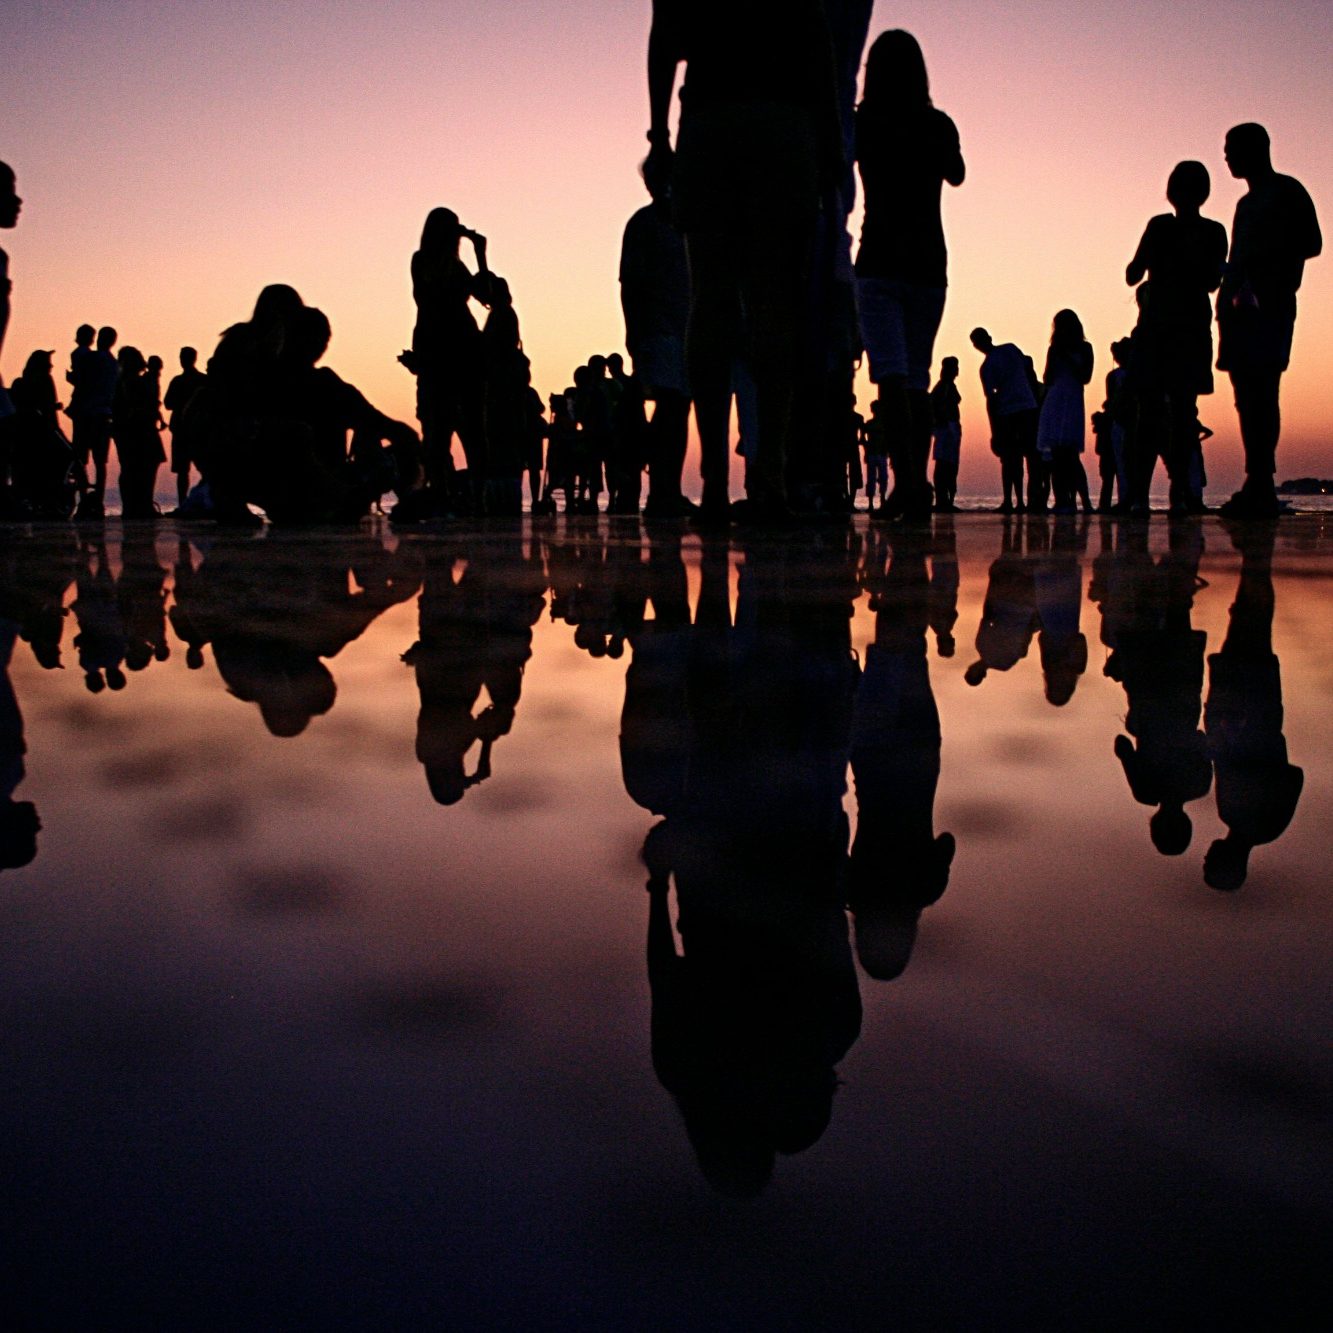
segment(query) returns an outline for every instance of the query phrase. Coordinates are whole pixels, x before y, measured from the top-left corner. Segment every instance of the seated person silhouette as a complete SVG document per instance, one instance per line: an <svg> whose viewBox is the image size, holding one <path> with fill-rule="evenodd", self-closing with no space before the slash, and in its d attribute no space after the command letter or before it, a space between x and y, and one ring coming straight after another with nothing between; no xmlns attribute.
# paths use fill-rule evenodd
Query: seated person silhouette
<svg viewBox="0 0 1333 1333"><path fill-rule="evenodd" d="M1204 881L1216 890L1235 891L1245 883L1252 849L1275 841L1291 823L1303 787L1304 771L1289 762L1283 727L1284 715L1279 660L1272 650L1272 625L1275 601L1271 572L1274 524L1239 523L1232 531L1232 539L1242 555L1241 575L1222 648L1208 658L1209 692L1203 715L1208 749L1214 763L1217 812L1229 831L1210 846L1204 861Z"/></svg>

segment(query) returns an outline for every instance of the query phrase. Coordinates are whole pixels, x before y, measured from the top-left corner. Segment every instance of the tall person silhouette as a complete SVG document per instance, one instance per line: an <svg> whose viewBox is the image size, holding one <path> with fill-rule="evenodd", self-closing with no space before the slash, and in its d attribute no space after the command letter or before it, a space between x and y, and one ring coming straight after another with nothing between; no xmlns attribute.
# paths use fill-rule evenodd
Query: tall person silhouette
<svg viewBox="0 0 1333 1333"><path fill-rule="evenodd" d="M1219 342L1218 367L1230 372L1244 448L1246 478L1243 487L1222 509L1231 517L1262 517L1276 515L1279 509L1274 484L1276 449L1280 432L1279 396L1281 375L1289 364L1296 313L1296 294L1301 285L1305 262L1321 253L1322 238L1312 199L1299 181L1273 170L1268 132L1259 124L1247 123L1231 128L1225 139L1225 154L1230 173L1249 187L1236 206L1229 257L1218 300Z"/></svg>
<svg viewBox="0 0 1333 1333"><path fill-rule="evenodd" d="M924 57L913 35L894 29L878 36L867 58L864 93L856 119L856 156L864 188L865 212L856 266L863 333L872 379L877 385L896 485L884 514L928 515L934 497L926 475L932 427L929 393L934 341L942 318L947 280L947 254L941 218L942 184L962 185L965 169L955 122L932 104Z"/></svg>
<svg viewBox="0 0 1333 1333"><path fill-rule="evenodd" d="M831 42L820 0L792 0L779 17L762 0L738 0L722 7L697 0L654 0L648 55L650 169L672 162L669 115L677 68L686 65L672 186L676 221L685 235L692 286L686 357L701 443L704 514L718 520L728 514L729 413L732 368L744 328L758 397L759 442L747 481L756 516L781 519L787 512L786 465L800 322L821 196L833 196L845 168Z"/></svg>
<svg viewBox="0 0 1333 1333"><path fill-rule="evenodd" d="M14 229L21 211L22 199L17 195L15 172L6 163L0 162L0 229ZM0 352L2 352L11 314L11 302L12 282L10 278L8 253L0 247ZM4 387L4 380L0 377L0 418L7 418L13 415L13 410Z"/></svg>

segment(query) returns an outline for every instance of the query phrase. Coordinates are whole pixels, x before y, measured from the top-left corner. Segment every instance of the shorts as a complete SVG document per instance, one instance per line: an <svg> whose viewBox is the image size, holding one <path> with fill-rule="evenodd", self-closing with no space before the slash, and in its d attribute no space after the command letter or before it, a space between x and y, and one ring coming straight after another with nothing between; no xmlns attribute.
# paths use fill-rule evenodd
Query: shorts
<svg viewBox="0 0 1333 1333"><path fill-rule="evenodd" d="M896 279L862 277L857 280L862 334L870 366L870 378L876 385L894 376L905 378L910 389L924 391L929 389L935 338L942 320L946 291L944 287L929 287Z"/></svg>

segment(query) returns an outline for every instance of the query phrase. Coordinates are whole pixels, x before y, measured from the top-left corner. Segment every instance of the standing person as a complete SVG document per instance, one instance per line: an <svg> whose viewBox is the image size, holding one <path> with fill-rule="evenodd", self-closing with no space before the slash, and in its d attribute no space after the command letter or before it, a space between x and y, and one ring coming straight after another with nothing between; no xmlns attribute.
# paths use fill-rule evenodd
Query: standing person
<svg viewBox="0 0 1333 1333"><path fill-rule="evenodd" d="M945 357L941 364L940 380L929 396L933 426L934 486L935 508L941 512L954 512L961 441L960 396L956 383L960 371L957 357Z"/></svg>
<svg viewBox="0 0 1333 1333"><path fill-rule="evenodd" d="M93 481L79 504L79 516L96 519L103 514L112 426L112 416L119 366L113 351L118 335L114 328L105 325L96 334L96 348L80 370L71 409L73 416L73 441L76 467L85 473L90 458L94 469Z"/></svg>
<svg viewBox="0 0 1333 1333"><path fill-rule="evenodd" d="M864 435L866 470L867 512L873 512L876 507L876 493L879 497L879 506L881 510L888 497L888 448L880 400L876 399L870 403L870 418L866 423Z"/></svg>
<svg viewBox="0 0 1333 1333"><path fill-rule="evenodd" d="M452 437L458 434L469 473L471 495L480 498L485 469L484 372L481 333L468 305L470 297L487 303L491 293L486 238L463 227L454 211L439 206L428 213L419 246L410 263L417 314L410 351L399 358L417 376L417 414L421 424L427 483L439 509L447 508L455 467L452 456ZM473 274L459 256L462 239L471 241L478 270Z"/></svg>
<svg viewBox="0 0 1333 1333"><path fill-rule="evenodd" d="M119 355L119 376L114 395L112 426L120 468L120 486L123 517L127 519L153 518L156 514L153 495L157 470L166 457L158 431L158 404L155 386L147 371L146 361L138 349L126 345Z"/></svg>
<svg viewBox="0 0 1333 1333"><path fill-rule="evenodd" d="M188 410L191 400L207 381L207 376L197 368L198 353L194 347L181 347L179 354L181 372L169 382L163 401L164 408L171 413L170 424L172 443L170 464L177 481L178 506L184 506L188 495L191 463L188 424Z"/></svg>
<svg viewBox="0 0 1333 1333"><path fill-rule="evenodd" d="M1029 494L1033 494L1031 460L1036 451L1038 408L1029 371L1031 360L1013 343L996 344L986 329L978 327L971 332L970 341L983 357L980 373L992 435L992 450L1001 462L1003 500L998 513L1024 512L1023 491L1023 470L1025 458L1029 460Z"/></svg>
<svg viewBox="0 0 1333 1333"><path fill-rule="evenodd" d="M685 236L692 284L686 360L700 436L704 514L713 521L727 518L731 371L744 325L758 399L759 443L748 479L754 516L781 521L789 512L785 473L802 310L809 280L812 243L822 195L833 194L844 167L831 42L822 0L792 0L778 19L764 0L737 0L725 6L705 6L694 0L654 0L648 53L650 170L672 164L669 117L677 68L687 66L672 184L675 219Z"/></svg>
<svg viewBox="0 0 1333 1333"><path fill-rule="evenodd" d="M1137 426L1137 408L1128 366L1133 352L1132 338L1122 338L1112 343L1110 349L1114 364L1105 381L1106 396L1103 405L1110 461L1115 483L1116 503L1111 505L1109 489L1104 484L1100 508L1105 512L1129 513L1131 499L1130 466L1132 453L1131 442Z"/></svg>
<svg viewBox="0 0 1333 1333"><path fill-rule="evenodd" d="M1146 503L1157 450L1161 450L1170 481L1170 506L1176 514L1200 511L1203 497L1194 493L1191 480L1199 447L1197 425L1197 398L1213 391L1210 293L1218 289L1228 246L1224 227L1199 212L1210 194L1210 177L1204 164L1185 160L1172 169L1165 193L1175 212L1151 218L1125 275L1131 287L1148 277L1150 292L1140 324L1141 405L1153 419L1147 424L1151 441L1141 453L1148 474L1138 479L1139 496Z"/></svg>
<svg viewBox="0 0 1333 1333"><path fill-rule="evenodd" d="M690 400L684 359L689 310L689 276L684 240L671 219L670 163L660 155L646 160L640 170L651 201L633 214L626 225L622 242L619 276L626 346L646 400L655 404L647 438L649 490L644 516L655 518L682 516L694 508L682 497L681 480L686 451Z"/></svg>
<svg viewBox="0 0 1333 1333"><path fill-rule="evenodd" d="M1245 457L1245 484L1222 509L1228 517L1266 517L1280 512L1274 485L1276 449L1280 433L1279 393L1281 376L1289 363L1296 312L1296 294L1301 284L1305 261L1321 254L1322 238L1313 202L1301 183L1272 169L1269 134L1261 125L1246 122L1231 129L1225 138L1225 157L1232 176L1247 182L1248 190L1237 203L1228 260L1218 299L1219 345L1218 368L1228 371L1232 380Z"/></svg>
<svg viewBox="0 0 1333 1333"><path fill-rule="evenodd" d="M96 354L93 346L96 335L94 326L84 323L77 328L75 336L75 347L71 353L69 367L65 374L65 380L71 387L70 401L64 412L71 419L76 467L76 476L80 491L86 490L89 485L85 466L88 453L86 442L81 442L79 420L83 412L83 400L87 391L89 367Z"/></svg>
<svg viewBox="0 0 1333 1333"><path fill-rule="evenodd" d="M913 35L895 29L880 35L872 45L867 59L863 99L856 118L856 157L863 183L865 212L856 266L863 332L872 380L877 384L896 483L888 512L919 516L930 511L931 492L926 473L932 425L928 395L934 343L943 312L947 279L947 254L941 218L942 184L961 185L966 175L957 129L950 117L933 106L923 54Z"/></svg>
<svg viewBox="0 0 1333 1333"><path fill-rule="evenodd" d="M0 161L0 229L9 230L15 227L21 211L22 199L17 195L15 173L8 164ZM0 247L0 353L2 353L11 313L12 282L9 271L9 255ZM0 417L7 417L13 413L0 378Z"/></svg>
<svg viewBox="0 0 1333 1333"><path fill-rule="evenodd" d="M1038 449L1050 464L1057 514L1074 514L1076 498L1081 498L1085 512L1092 512L1086 476L1080 456L1085 449L1085 418L1083 387L1090 382L1093 370L1093 349L1085 337L1081 322L1075 312L1066 309L1057 313L1052 324L1052 334L1043 379L1046 389L1038 424Z"/></svg>

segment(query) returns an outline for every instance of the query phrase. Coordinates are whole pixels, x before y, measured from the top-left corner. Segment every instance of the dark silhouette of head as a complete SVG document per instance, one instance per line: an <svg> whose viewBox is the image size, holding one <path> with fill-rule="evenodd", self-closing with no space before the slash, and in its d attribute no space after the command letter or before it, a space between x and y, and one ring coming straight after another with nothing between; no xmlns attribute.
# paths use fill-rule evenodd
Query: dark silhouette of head
<svg viewBox="0 0 1333 1333"><path fill-rule="evenodd" d="M126 345L121 350L117 359L122 377L136 377L146 369L146 361L141 352L132 345Z"/></svg>
<svg viewBox="0 0 1333 1333"><path fill-rule="evenodd" d="M99 351L110 351L115 345L118 339L118 334L116 329L110 326L104 326L97 331L96 344Z"/></svg>
<svg viewBox="0 0 1333 1333"><path fill-rule="evenodd" d="M76 331L75 338L76 346L83 348L91 347L97 334L94 326L87 324L81 324Z"/></svg>
<svg viewBox="0 0 1333 1333"><path fill-rule="evenodd" d="M315 307L304 307L296 316L292 325L289 348L294 361L301 365L313 367L324 356L331 340L331 325L323 311Z"/></svg>
<svg viewBox="0 0 1333 1333"><path fill-rule="evenodd" d="M50 375L52 368L52 362L53 352L46 350L35 350L30 354L25 363L22 376L26 381Z"/></svg>
<svg viewBox="0 0 1333 1333"><path fill-rule="evenodd" d="M30 801L7 802L0 806L0 870L18 868L28 865L35 858L37 850L37 835L42 827L35 807Z"/></svg>
<svg viewBox="0 0 1333 1333"><path fill-rule="evenodd" d="M957 380L960 369L958 357L948 356L941 361L940 374L941 379L951 383Z"/></svg>
<svg viewBox="0 0 1333 1333"><path fill-rule="evenodd" d="M1127 338L1121 338L1111 344L1110 350L1113 361L1118 365L1124 365L1129 358L1132 347L1131 341Z"/></svg>
<svg viewBox="0 0 1333 1333"><path fill-rule="evenodd" d="M922 50L915 37L902 29L884 31L872 44L866 60L863 99L864 106L890 111L906 111L930 106L930 95L928 77Z"/></svg>
<svg viewBox="0 0 1333 1333"><path fill-rule="evenodd" d="M1051 345L1053 348L1072 349L1077 347L1085 341L1085 335L1080 319L1074 311L1065 309L1056 313L1052 323Z"/></svg>
<svg viewBox="0 0 1333 1333"><path fill-rule="evenodd" d="M1151 817L1149 825L1151 839L1155 848L1163 855L1174 856L1183 854L1189 847L1192 837L1192 822L1181 804L1163 804Z"/></svg>
<svg viewBox="0 0 1333 1333"><path fill-rule="evenodd" d="M421 254L433 257L447 257L458 253L462 230L458 215L448 208L438 207L431 210L424 223L419 248Z"/></svg>
<svg viewBox="0 0 1333 1333"><path fill-rule="evenodd" d="M113 691L123 690L127 683L127 679L123 671L117 666L106 668L106 685Z"/></svg>
<svg viewBox="0 0 1333 1333"><path fill-rule="evenodd" d="M198 355L197 349L191 346L185 346L180 349L179 354L179 361L183 370L189 370L194 369L197 363Z"/></svg>
<svg viewBox="0 0 1333 1333"><path fill-rule="evenodd" d="M9 229L15 227L21 211L22 201L16 192L16 178L13 169L6 163L0 161L0 228Z"/></svg>
<svg viewBox="0 0 1333 1333"><path fill-rule="evenodd" d="M619 352L610 354L607 358L607 367L612 377L618 380L624 377L624 358Z"/></svg>
<svg viewBox="0 0 1333 1333"><path fill-rule="evenodd" d="M671 187L671 163L669 158L665 158L650 156L641 163L640 173L648 192L654 203L663 204L669 202Z"/></svg>
<svg viewBox="0 0 1333 1333"><path fill-rule="evenodd" d="M250 323L259 328L266 328L295 319L304 307L302 299L295 289L286 284L270 284L262 289L257 299Z"/></svg>
<svg viewBox="0 0 1333 1333"><path fill-rule="evenodd" d="M1250 122L1235 126L1227 132L1224 145L1224 156L1231 175L1239 179L1249 180L1256 176L1264 175L1271 171L1271 148L1269 134L1262 125Z"/></svg>
<svg viewBox="0 0 1333 1333"><path fill-rule="evenodd" d="M848 890L853 913L855 949L859 963L870 978L882 981L894 980L904 972L911 959L922 911L940 899L947 888L957 843L953 835L945 831L931 840L898 849L892 858L892 883L887 893L883 884L884 866L876 857L857 858L855 846L849 870Z"/></svg>
<svg viewBox="0 0 1333 1333"><path fill-rule="evenodd" d="M146 367L147 371L153 375L160 375L164 367L164 363L161 357L156 355L151 355L147 358Z"/></svg>
<svg viewBox="0 0 1333 1333"><path fill-rule="evenodd" d="M1205 855L1203 870L1205 883L1213 889L1224 892L1234 892L1242 887L1247 877L1250 846L1246 843L1230 836L1213 842Z"/></svg>
<svg viewBox="0 0 1333 1333"><path fill-rule="evenodd" d="M971 330L970 340L975 349L985 354L990 352L994 346L993 338L984 327L978 327Z"/></svg>
<svg viewBox="0 0 1333 1333"><path fill-rule="evenodd" d="M1190 212L1197 211L1208 199L1211 189L1210 176L1204 163L1192 160L1179 162L1169 176L1166 189L1166 198L1178 210Z"/></svg>

